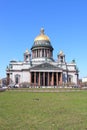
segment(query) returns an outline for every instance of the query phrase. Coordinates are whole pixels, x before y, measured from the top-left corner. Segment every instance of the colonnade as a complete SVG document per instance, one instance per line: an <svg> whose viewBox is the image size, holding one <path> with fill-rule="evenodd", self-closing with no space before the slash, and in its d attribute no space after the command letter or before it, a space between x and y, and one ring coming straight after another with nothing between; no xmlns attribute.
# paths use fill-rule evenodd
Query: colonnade
<svg viewBox="0 0 87 130"><path fill-rule="evenodd" d="M46 49L42 48L44 49L36 49L32 51L32 58L43 57L47 57L51 58L52 56L53 55L51 50L50 49Z"/></svg>
<svg viewBox="0 0 87 130"><path fill-rule="evenodd" d="M57 86L62 84L62 72L31 72L31 82L33 85L44 86Z"/></svg>

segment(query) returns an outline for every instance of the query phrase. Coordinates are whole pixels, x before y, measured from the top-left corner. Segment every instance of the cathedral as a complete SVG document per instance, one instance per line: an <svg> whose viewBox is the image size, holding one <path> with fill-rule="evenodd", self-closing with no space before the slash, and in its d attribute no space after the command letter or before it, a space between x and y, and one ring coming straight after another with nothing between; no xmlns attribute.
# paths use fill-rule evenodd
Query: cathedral
<svg viewBox="0 0 87 130"><path fill-rule="evenodd" d="M50 39L46 34L45 36L44 30L45 29L41 28L40 33L34 40L34 42L31 48L31 52L29 52L28 48L24 53L24 61L19 61L11 60L6 70L7 79L7 83L8 85L12 83L16 84L20 85L18 84L24 83L28 83L33 86L45 87L58 86L62 86L63 84L72 83L76 85L78 84L79 72L76 65L75 60L73 60L69 63L67 63L65 59L65 55L63 51L60 51L57 56L57 60L55 61L53 57L53 51L54 49L51 43Z"/></svg>

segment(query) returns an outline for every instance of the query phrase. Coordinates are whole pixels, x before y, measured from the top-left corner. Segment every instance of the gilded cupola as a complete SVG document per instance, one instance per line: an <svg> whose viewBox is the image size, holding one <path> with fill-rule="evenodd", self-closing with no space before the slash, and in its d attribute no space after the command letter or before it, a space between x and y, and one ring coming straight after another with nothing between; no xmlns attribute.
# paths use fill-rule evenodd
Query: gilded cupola
<svg viewBox="0 0 87 130"><path fill-rule="evenodd" d="M41 28L40 33L34 40L34 42L42 40L49 41L50 43L50 40L48 36L44 34L44 28Z"/></svg>
<svg viewBox="0 0 87 130"><path fill-rule="evenodd" d="M34 48L39 47L43 47L41 46L45 47L43 46L50 47L53 51L53 48L51 44L50 39L46 34L45 36L44 29L45 28L41 28L40 33L34 40L34 43L31 49L32 50Z"/></svg>

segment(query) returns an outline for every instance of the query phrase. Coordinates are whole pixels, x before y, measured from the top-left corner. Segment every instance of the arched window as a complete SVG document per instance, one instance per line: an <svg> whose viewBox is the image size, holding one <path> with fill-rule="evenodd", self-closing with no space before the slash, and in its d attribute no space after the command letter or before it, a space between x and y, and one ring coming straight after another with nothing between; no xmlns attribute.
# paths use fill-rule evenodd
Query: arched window
<svg viewBox="0 0 87 130"><path fill-rule="evenodd" d="M20 76L21 75L17 74L15 76L15 84L19 84L20 80Z"/></svg>
<svg viewBox="0 0 87 130"><path fill-rule="evenodd" d="M73 82L73 76L72 75L68 75L68 82L71 83Z"/></svg>

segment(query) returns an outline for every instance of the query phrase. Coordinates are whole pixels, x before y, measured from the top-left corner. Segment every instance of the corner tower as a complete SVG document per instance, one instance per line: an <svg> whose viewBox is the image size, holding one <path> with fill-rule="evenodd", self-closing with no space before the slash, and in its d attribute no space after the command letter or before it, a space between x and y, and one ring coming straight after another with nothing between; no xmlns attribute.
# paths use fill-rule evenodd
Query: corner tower
<svg viewBox="0 0 87 130"><path fill-rule="evenodd" d="M25 62L29 62L31 58L31 55L28 49L27 48L24 54L24 60Z"/></svg>
<svg viewBox="0 0 87 130"><path fill-rule="evenodd" d="M34 43L31 49L32 53L32 61L42 61L49 60L50 61L51 60L52 62L53 58L53 48L51 44L50 40L48 36L44 34L44 29L42 28L41 27L40 34L34 39Z"/></svg>
<svg viewBox="0 0 87 130"><path fill-rule="evenodd" d="M58 55L57 54L58 58L58 63L65 63L65 53L64 55L63 51L60 51Z"/></svg>

